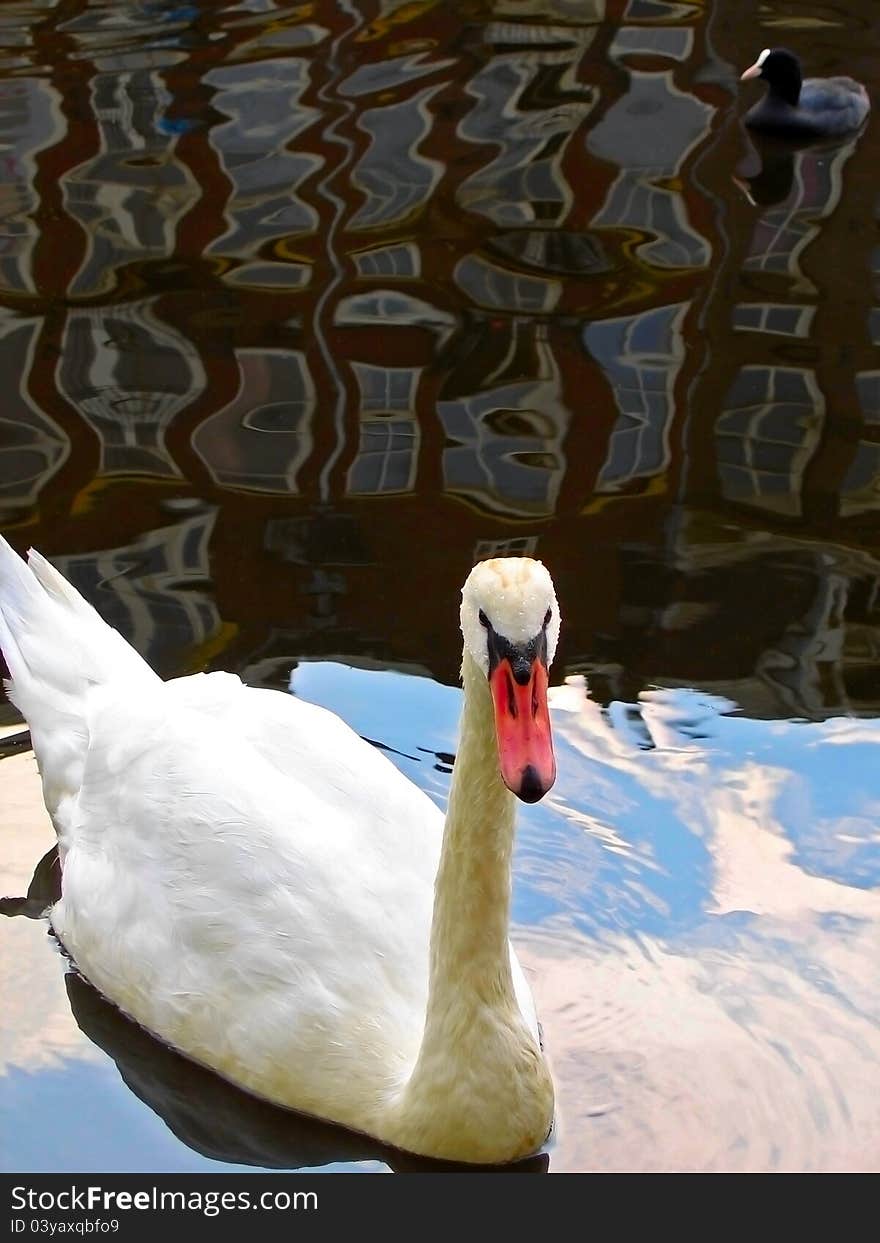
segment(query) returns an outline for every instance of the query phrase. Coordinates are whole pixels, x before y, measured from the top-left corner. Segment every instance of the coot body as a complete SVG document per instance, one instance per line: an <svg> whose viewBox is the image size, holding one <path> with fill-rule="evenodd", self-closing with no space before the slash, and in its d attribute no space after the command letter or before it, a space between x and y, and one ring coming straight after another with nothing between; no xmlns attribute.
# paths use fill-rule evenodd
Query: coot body
<svg viewBox="0 0 880 1243"><path fill-rule="evenodd" d="M833 137L852 132L862 124L870 109L870 102L865 86L846 76L803 79L799 59L785 48L764 49L753 65L741 75L743 81L760 78L768 82L767 94L744 116L745 123L752 128L794 138Z"/></svg>

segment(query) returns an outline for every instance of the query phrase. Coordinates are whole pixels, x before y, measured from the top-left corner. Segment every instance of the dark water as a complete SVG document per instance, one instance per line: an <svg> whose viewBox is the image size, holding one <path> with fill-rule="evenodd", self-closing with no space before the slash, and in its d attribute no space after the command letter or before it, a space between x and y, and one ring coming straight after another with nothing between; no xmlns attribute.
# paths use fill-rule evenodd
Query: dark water
<svg viewBox="0 0 880 1243"><path fill-rule="evenodd" d="M853 140L797 150L754 143L737 119L759 88L736 81L764 45L791 45L814 74L849 72L879 93L877 3L756 3L751 0L498 0L494 3L149 3L34 0L0 5L0 527L18 548L36 544L165 675L215 667L300 694L332 706L443 802L458 708L457 590L474 560L490 553L534 553L552 568L565 621L554 677L560 780L549 799L521 814L513 933L534 985L559 1095L559 1126L539 1169L874 1169L880 1168L880 777L880 313L876 118ZM3 924L2 1110L6 1168L106 1170L327 1166L408 1168L406 1160L331 1128L309 1127L246 1100L122 1024L63 964L40 921L14 917ZM3 890L21 896L46 849L30 759L20 751L0 760ZM48 862L34 881L33 915L53 880Z"/></svg>

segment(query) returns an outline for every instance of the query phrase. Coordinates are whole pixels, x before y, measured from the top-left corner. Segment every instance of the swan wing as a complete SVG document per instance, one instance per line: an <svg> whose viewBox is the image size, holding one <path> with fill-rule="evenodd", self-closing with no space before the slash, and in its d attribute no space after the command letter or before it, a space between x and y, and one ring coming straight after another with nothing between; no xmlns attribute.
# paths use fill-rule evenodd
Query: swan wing
<svg viewBox="0 0 880 1243"><path fill-rule="evenodd" d="M433 890L444 818L431 800L371 744L366 742L334 713L284 692L246 686L234 675L219 672L182 678L166 684L168 693L181 705L206 713L232 736L244 740L281 775L288 775L296 782L312 782L322 794L334 787L349 798L352 807L383 806L382 825L372 827L375 845L386 839L388 844L381 866L410 869L417 882ZM515 991L523 1017L536 1039L539 1035L538 1021L532 993L512 946L511 962ZM365 818L363 832L371 831Z"/></svg>
<svg viewBox="0 0 880 1243"><path fill-rule="evenodd" d="M127 1014L177 1048L261 1096L367 1130L374 1110L405 1080L417 1053L424 1018L428 947L440 813L422 793L329 712L309 712L310 759L321 751L321 772L312 769L300 779L280 772L272 762L203 712L167 702L175 695L161 683L136 698L96 691L88 710L89 750L65 859L62 898L53 910L52 924L85 975Z"/></svg>

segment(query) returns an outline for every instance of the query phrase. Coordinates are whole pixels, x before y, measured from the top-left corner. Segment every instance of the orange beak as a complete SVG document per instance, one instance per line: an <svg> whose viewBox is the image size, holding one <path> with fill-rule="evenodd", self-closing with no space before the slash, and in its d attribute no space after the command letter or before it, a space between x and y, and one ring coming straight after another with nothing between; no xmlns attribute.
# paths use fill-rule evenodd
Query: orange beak
<svg viewBox="0 0 880 1243"><path fill-rule="evenodd" d="M740 81L745 81L761 77L762 72L762 66L756 62L742 73Z"/></svg>
<svg viewBox="0 0 880 1243"><path fill-rule="evenodd" d="M545 662L536 654L530 661L517 655L512 663L506 654L493 665L489 677L494 706L499 761L502 778L507 787L524 802L533 803L543 797L555 782L556 768L547 700L548 671Z"/></svg>

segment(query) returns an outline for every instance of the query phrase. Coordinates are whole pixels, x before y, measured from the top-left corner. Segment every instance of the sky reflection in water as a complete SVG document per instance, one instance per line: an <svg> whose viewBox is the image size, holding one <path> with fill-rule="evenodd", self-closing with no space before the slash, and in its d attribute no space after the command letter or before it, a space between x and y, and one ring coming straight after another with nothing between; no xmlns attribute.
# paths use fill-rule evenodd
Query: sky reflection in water
<svg viewBox="0 0 880 1243"><path fill-rule="evenodd" d="M871 1169L876 1165L879 899L875 886L880 850L871 759L880 738L876 722L766 723L718 713L731 705L694 692L656 691L639 704L600 709L574 677L551 693L559 760L559 783L544 803L522 810L516 858L515 937L536 992L559 1093L559 1127L550 1148L550 1169ZM346 1160L366 1169L401 1160L332 1128L318 1135L292 1127L274 1110L261 1111L120 1022L80 981L79 1023L119 1061L127 1082L206 1157L197 1158L117 1083L115 1070L73 1026L58 993L63 966L37 921L14 920L18 969L32 984L5 990L13 1000L5 1025L13 1030L38 1004L47 975L48 1027L66 1030L48 1059L38 1040L13 1035L3 1086L4 1134L17 1136L13 1163L17 1168L194 1169L216 1155L230 1163L335 1165ZM293 677L294 692L345 712L357 729L393 749L392 758L442 805L448 779L442 759L453 747L460 693L427 680L322 663L300 665ZM33 1123L47 1111L64 1122L46 1131Z"/></svg>

